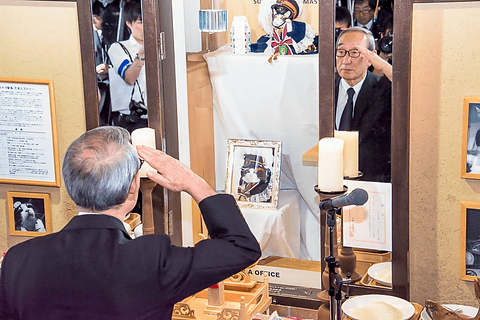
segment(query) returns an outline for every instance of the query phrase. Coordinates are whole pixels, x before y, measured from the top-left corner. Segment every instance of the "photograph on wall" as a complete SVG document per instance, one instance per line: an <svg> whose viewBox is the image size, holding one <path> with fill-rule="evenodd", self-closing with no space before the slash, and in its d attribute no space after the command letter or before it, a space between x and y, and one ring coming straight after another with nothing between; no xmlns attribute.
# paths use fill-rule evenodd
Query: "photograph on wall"
<svg viewBox="0 0 480 320"><path fill-rule="evenodd" d="M281 142L273 141L247 140L231 139L228 142L227 168L226 177L226 192L232 194L240 207L271 209L277 209L280 177L281 147Z"/></svg>
<svg viewBox="0 0 480 320"><path fill-rule="evenodd" d="M464 97L463 120L462 145L462 161L461 178L480 179L480 97Z"/></svg>
<svg viewBox="0 0 480 320"><path fill-rule="evenodd" d="M480 202L461 201L461 206L461 263L461 279L473 281L475 279L480 276Z"/></svg>
<svg viewBox="0 0 480 320"><path fill-rule="evenodd" d="M16 192L7 192L8 204L10 235L27 236L33 237L40 236L51 233L51 207L50 196L49 194Z"/></svg>

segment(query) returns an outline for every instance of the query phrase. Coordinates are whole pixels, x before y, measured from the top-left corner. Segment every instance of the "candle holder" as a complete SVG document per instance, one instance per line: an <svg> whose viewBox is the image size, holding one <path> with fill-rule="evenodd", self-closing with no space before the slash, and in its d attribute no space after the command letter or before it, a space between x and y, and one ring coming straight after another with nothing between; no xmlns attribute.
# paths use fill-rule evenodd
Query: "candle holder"
<svg viewBox="0 0 480 320"><path fill-rule="evenodd" d="M344 179L347 180L358 180L363 177L363 173L360 171L359 171L357 176L352 177L348 176L344 176Z"/></svg>
<svg viewBox="0 0 480 320"><path fill-rule="evenodd" d="M323 289L317 296L324 304L319 308L319 313L326 313L327 303L331 320L337 319L341 320L341 302L343 299L348 297L348 294L342 294L342 285L350 283L351 279L347 273L347 279L343 279L338 269L340 265L336 258L338 257L338 248L337 241L333 239L337 239L336 232L336 217L342 209L336 208L330 210L326 210L326 216L325 220L328 227L328 232L325 232L325 255L326 267L322 273L322 279ZM343 190L330 192L320 190L316 185L314 190L320 195L320 201L328 200L344 194L348 191L348 186L343 186Z"/></svg>
<svg viewBox="0 0 480 320"><path fill-rule="evenodd" d="M153 189L156 185L156 183L148 178L141 178L140 185L140 189L142 193L142 216L143 230L143 234L153 234L154 232L153 207L152 200L152 193Z"/></svg>

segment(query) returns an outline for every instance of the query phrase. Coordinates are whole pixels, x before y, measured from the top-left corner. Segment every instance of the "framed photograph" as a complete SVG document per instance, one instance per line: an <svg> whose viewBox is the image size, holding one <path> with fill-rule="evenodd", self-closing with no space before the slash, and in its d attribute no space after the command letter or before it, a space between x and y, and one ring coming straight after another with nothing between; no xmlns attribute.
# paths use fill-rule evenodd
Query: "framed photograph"
<svg viewBox="0 0 480 320"><path fill-rule="evenodd" d="M240 207L271 209L277 209L280 178L281 148L281 142L271 141L249 140L229 139L228 144L226 183L226 192L232 194Z"/></svg>
<svg viewBox="0 0 480 320"><path fill-rule="evenodd" d="M13 78L0 78L0 95L2 102L0 106L0 113L2 117L0 121L0 183L48 186L60 187L60 170L53 84L53 80L37 80Z"/></svg>
<svg viewBox="0 0 480 320"><path fill-rule="evenodd" d="M472 281L480 276L480 202L462 201L461 204L461 224L460 228L461 232L461 259L460 263L461 267L461 272L460 276L462 280Z"/></svg>
<svg viewBox="0 0 480 320"><path fill-rule="evenodd" d="M480 179L480 97L464 97L463 116L462 141L462 151L461 174L461 178L476 179Z"/></svg>
<svg viewBox="0 0 480 320"><path fill-rule="evenodd" d="M19 236L25 236L34 237L46 235L52 232L51 213L51 203L49 194L37 193L13 192L8 192L7 195L8 201L9 225L10 235Z"/></svg>

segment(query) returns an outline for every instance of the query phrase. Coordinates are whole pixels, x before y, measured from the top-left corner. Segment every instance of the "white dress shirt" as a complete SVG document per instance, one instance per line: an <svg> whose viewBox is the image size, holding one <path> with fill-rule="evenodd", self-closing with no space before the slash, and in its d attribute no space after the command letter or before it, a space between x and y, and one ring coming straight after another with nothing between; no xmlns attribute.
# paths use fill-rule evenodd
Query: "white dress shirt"
<svg viewBox="0 0 480 320"><path fill-rule="evenodd" d="M353 88L355 92L353 98L353 106L352 119L355 112L355 105L358 94L365 80L367 73L366 73L363 79L353 87L349 86L343 78L340 80L338 97L337 104L337 108L335 122L335 126L337 130L338 130L343 112L348 99L347 91L349 88Z"/></svg>

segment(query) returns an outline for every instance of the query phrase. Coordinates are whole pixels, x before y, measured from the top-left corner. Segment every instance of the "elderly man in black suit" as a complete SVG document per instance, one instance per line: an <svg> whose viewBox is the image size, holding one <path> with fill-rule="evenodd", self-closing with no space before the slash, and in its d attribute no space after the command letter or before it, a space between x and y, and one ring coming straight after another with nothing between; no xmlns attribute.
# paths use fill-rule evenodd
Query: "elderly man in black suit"
<svg viewBox="0 0 480 320"><path fill-rule="evenodd" d="M353 27L343 31L339 36L336 47L336 66L338 75L335 80L335 128L338 130L359 132L359 169L363 174L363 180L369 181L390 182L391 144L391 85L392 69L390 65L376 54L374 37L370 31L361 27ZM381 77L373 74L367 70L371 64L377 69L382 70L385 76Z"/></svg>
<svg viewBox="0 0 480 320"><path fill-rule="evenodd" d="M101 127L87 132L72 143L65 154L62 172L66 188L73 201L78 205L79 215L75 217L59 232L23 242L9 249L3 261L0 284L0 319L171 319L173 307L175 303L240 271L252 264L261 256L259 245L247 225L232 196L224 194L218 194L202 179L176 160L161 152L142 146L137 148L138 154L129 142L130 136L125 129L117 127ZM132 240L126 231L122 221L136 203L140 184L139 170L141 163L139 156L149 163L158 173L152 171L147 174L150 179L171 190L187 192L198 202L211 239L201 241L193 247L178 247L171 244L167 235L145 235Z"/></svg>

